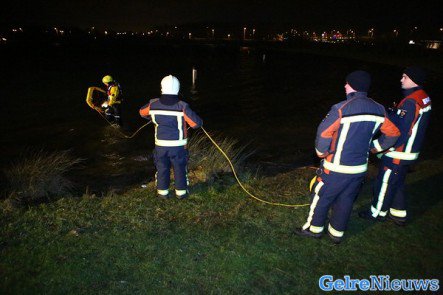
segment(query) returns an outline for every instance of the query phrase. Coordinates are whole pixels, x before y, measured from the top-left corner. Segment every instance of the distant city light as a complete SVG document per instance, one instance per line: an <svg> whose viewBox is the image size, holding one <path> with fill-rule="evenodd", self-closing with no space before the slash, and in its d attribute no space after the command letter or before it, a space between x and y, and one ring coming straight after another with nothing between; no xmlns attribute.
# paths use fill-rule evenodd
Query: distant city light
<svg viewBox="0 0 443 295"><path fill-rule="evenodd" d="M412 25L407 28L401 28L394 26L387 30L382 30L378 28L375 33L375 27L367 26L366 30L359 27L353 28L337 28L321 31L308 30L308 28L299 27L298 30L292 26L272 31L272 28L264 28L256 38L257 30L253 24L249 24L249 30L246 24L231 30L235 33L227 33L224 27L217 27L218 38L226 38L230 40L244 40L245 42L261 39L271 41L282 41L293 40L293 38L299 38L313 42L340 43L351 45L361 42L369 46L382 39L394 42L401 36L407 37L408 33L413 40L406 39L403 44L416 44L429 49L442 49L443 26L425 27L420 27ZM214 23L197 29L195 35L191 31L187 33L185 28L172 25L163 27L160 29L147 28L140 32L116 32L111 29L103 29L92 27L87 28L82 32L85 36L101 38L120 38L132 36L142 38L145 36L182 39L187 37L194 40L207 39L216 40ZM79 33L64 27L62 28L56 25L53 27L48 27L40 31L61 39ZM0 36L0 41L2 45L16 38L21 39L29 36L21 34L24 32L23 28L16 25L17 26L8 28L8 32ZM401 29L403 35L399 35Z"/></svg>
<svg viewBox="0 0 443 295"><path fill-rule="evenodd" d="M440 41L431 41L427 42L426 48L431 49L439 49L441 46L442 42Z"/></svg>

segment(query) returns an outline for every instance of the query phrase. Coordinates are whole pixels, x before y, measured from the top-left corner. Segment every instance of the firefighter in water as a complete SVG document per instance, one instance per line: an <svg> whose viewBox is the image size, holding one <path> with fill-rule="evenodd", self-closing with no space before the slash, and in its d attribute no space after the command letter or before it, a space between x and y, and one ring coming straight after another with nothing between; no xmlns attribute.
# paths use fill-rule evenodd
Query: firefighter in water
<svg viewBox="0 0 443 295"><path fill-rule="evenodd" d="M106 88L107 99L101 106L104 110L106 117L108 121L121 127L122 126L121 113L122 93L120 85L116 80L114 80L112 76L107 75L102 78L102 81Z"/></svg>
<svg viewBox="0 0 443 295"><path fill-rule="evenodd" d="M323 159L312 187L312 201L306 223L302 227L295 230L297 235L320 239L324 231L325 223L329 210L332 209L327 230L329 236L334 243L340 243L345 231L351 214L353 203L359 192L367 170L369 150L372 138L380 131L381 135L378 139L378 144L385 149L391 147L396 141L400 134L399 130L388 118L384 107L366 96L372 79L366 71L354 71L346 77L345 91L347 99L333 106L318 127L315 148L318 157Z"/></svg>
<svg viewBox="0 0 443 295"><path fill-rule="evenodd" d="M170 170L172 166L174 172L175 188L175 196L180 199L184 199L188 197L188 189L187 166L189 155L188 151L186 147L187 141L187 133L188 125L195 129L202 126L202 119L194 112L193 112L187 103L179 99L178 94L180 87L179 80L175 77L170 75L163 78L161 82L161 90L162 94L159 98L151 99L148 104L142 107L139 112L142 117L146 118L150 117L155 126L155 147L153 155L155 165L157 170L156 174L157 196L166 200L172 196L169 192L170 180Z"/></svg>
<svg viewBox="0 0 443 295"><path fill-rule="evenodd" d="M404 226L407 218L407 212L404 188L406 175L410 165L416 162L425 136L425 132L430 120L431 104L431 100L428 95L422 88L426 76L424 71L418 67L409 67L404 70L400 81L404 94L404 99L394 107L389 115L389 117L400 130L401 136L392 148L386 150L375 141L375 147L379 153L383 151L380 155L381 161L374 189L374 197L370 209L358 213L361 218L377 221L384 221L386 218L398 225Z"/></svg>

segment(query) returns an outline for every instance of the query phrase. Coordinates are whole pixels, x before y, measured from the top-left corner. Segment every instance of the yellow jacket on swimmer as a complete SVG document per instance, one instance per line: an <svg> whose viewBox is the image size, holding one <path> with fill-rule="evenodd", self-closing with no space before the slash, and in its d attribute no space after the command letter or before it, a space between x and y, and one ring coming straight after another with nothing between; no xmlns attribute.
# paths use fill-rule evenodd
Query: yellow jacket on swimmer
<svg viewBox="0 0 443 295"><path fill-rule="evenodd" d="M122 100L121 99L121 95L122 93L121 88L119 83L113 79L111 75L107 75L102 78L103 85L104 84L107 88L107 89L106 93L108 97L107 105L111 106L115 104L120 104Z"/></svg>
<svg viewBox="0 0 443 295"><path fill-rule="evenodd" d="M115 123L121 126L122 125L121 120L121 111L122 93L120 85L116 80L114 80L112 76L106 74L102 79L103 84L107 87L106 92L108 99L101 105L105 110L106 118L107 116L108 121Z"/></svg>

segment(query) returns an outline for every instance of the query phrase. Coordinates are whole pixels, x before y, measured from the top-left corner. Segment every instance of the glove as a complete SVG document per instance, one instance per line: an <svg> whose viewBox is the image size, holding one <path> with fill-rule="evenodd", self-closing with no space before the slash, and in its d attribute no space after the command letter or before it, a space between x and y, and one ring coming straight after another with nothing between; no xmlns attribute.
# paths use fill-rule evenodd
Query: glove
<svg viewBox="0 0 443 295"><path fill-rule="evenodd" d="M106 108L108 107L108 103L106 100L101 106L101 107Z"/></svg>

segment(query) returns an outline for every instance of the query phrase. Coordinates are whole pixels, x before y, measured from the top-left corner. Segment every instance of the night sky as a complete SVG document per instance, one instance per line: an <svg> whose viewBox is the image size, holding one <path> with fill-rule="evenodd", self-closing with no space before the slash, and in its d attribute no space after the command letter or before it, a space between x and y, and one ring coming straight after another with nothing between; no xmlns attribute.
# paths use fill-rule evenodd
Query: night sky
<svg viewBox="0 0 443 295"><path fill-rule="evenodd" d="M171 24L183 24L200 22L249 24L254 23L289 23L302 26L334 25L387 27L388 28L411 25L416 26L435 26L440 27L443 23L443 14L442 5L435 1L420 1L414 0L392 1L324 0L299 1L259 0L255 1L227 0L145 0L125 1L109 0L105 1L67 0L27 1L21 0L16 0L3 6L0 12L0 22L8 24L39 25L53 25L76 26L82 28L94 26L98 28L108 28L118 30L143 30L152 25Z"/></svg>

